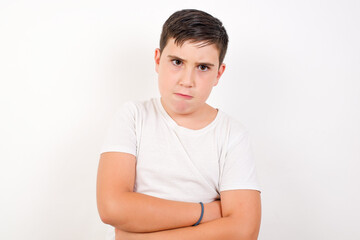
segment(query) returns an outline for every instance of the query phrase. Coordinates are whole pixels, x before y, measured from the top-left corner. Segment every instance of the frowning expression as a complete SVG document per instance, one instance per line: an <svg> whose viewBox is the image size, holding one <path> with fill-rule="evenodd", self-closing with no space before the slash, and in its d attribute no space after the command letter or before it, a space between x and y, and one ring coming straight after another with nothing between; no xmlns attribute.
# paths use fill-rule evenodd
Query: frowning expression
<svg viewBox="0 0 360 240"><path fill-rule="evenodd" d="M209 45L205 45L201 42L193 43L187 40L182 46L175 44L174 39L171 37L160 55L160 49L156 49L155 56L156 70L158 74L158 81L162 102L165 108L170 114L179 115L184 115L195 114L203 109L213 87L217 85L220 78L225 69L224 63L219 66L219 52L214 44Z"/></svg>

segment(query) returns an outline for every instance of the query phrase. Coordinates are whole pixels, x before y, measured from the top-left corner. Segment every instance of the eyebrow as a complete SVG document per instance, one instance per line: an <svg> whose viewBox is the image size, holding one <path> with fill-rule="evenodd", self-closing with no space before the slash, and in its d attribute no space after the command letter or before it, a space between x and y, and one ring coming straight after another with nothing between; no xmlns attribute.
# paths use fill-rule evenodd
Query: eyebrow
<svg viewBox="0 0 360 240"><path fill-rule="evenodd" d="M187 61L177 56L173 55L168 55L167 57L171 59L177 59L183 62L187 62ZM202 62L196 63L198 65L215 66L214 64L210 63Z"/></svg>

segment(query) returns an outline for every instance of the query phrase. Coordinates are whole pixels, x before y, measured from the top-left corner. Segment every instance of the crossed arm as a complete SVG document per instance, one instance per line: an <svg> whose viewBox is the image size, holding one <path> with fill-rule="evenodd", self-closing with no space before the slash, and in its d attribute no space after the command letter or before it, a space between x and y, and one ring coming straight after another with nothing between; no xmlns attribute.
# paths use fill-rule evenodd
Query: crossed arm
<svg viewBox="0 0 360 240"><path fill-rule="evenodd" d="M205 209L203 219L199 225L195 227L191 227L198 219L200 215L200 204L167 200L133 192L135 177L135 157L131 154L116 152L110 152L101 154L98 172L97 189L97 200L99 213L101 218L104 223L112 225L116 228L116 239L123 240L130 240L171 239L169 240L185 239L189 240L194 239L198 240L205 239L209 240L214 239L244 239L248 240L257 239L260 223L261 213L260 192L253 190L231 190L221 192L221 201L215 201L204 205Z"/></svg>

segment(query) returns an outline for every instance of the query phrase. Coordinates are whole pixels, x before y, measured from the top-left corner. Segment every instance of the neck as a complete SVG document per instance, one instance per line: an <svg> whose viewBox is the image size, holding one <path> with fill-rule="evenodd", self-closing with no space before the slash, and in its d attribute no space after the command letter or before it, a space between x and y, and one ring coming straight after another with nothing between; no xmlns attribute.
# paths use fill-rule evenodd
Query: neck
<svg viewBox="0 0 360 240"><path fill-rule="evenodd" d="M217 116L218 110L205 103L203 107L202 107L198 110L197 111L185 114L180 114L172 112L168 110L165 103L164 105L162 101L161 102L161 103L163 107L168 114L177 124L178 125L187 128L195 130L201 129L205 127L211 123L216 117Z"/></svg>

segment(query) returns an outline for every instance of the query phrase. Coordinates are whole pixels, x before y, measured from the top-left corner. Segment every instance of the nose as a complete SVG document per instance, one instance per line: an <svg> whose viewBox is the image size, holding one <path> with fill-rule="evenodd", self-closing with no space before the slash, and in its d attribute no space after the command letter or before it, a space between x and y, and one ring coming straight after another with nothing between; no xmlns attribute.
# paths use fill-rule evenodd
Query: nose
<svg viewBox="0 0 360 240"><path fill-rule="evenodd" d="M194 77L194 71L190 69L186 70L185 70L181 76L179 82L180 85L184 87L194 87L195 83L194 79L195 75Z"/></svg>

